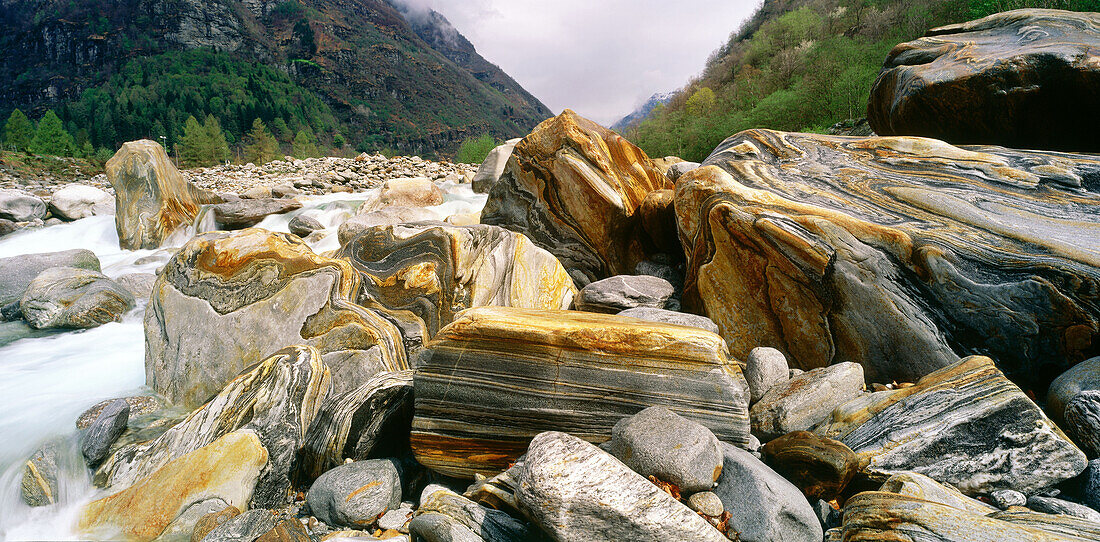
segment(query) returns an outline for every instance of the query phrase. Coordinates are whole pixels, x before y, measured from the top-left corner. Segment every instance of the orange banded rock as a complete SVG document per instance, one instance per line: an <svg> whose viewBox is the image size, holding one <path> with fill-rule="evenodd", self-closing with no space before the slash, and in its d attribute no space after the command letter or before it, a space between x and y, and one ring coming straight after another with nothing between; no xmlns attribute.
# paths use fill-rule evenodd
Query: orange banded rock
<svg viewBox="0 0 1100 542"><path fill-rule="evenodd" d="M542 431L562 431L594 443L607 441L615 422L653 405L662 405L684 417L706 426L722 441L743 445L748 442L747 387L738 365L729 358L721 337L704 330L610 315L572 311L547 311L498 307L482 307L464 311L429 344L421 358L414 377L415 408L410 441L418 462L438 472L459 477L498 473L525 452L531 439Z"/></svg>

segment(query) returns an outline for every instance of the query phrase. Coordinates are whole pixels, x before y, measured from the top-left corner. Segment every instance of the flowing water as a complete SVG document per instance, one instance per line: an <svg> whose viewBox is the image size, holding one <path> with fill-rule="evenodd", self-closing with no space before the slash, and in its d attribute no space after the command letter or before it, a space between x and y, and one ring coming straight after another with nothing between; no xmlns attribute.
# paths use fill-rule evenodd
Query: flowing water
<svg viewBox="0 0 1100 542"><path fill-rule="evenodd" d="M0 323L0 512L0 540L79 540L73 530L78 512L85 503L104 494L91 485L90 476L80 456L75 422L80 413L101 400L150 392L145 386L143 318L145 303L144 299L118 323L110 323L90 330L32 332L22 323ZM152 273L170 257L169 250L120 250L113 216L101 216L14 234L0 240L0 257L83 248L93 251L100 259L103 272L109 277L138 272ZM320 253L338 248L336 228L360 206L376 194L374 190L355 194L335 194L303 199L303 208L287 214L268 216L258 227L287 233L289 220L302 213L318 220L327 230L310 236L310 247ZM33 508L21 501L20 486L24 461L41 445L54 442L62 450L58 505ZM432 208L442 219L450 215L480 212L487 196L473 193L469 186L444 183L445 202ZM200 214L193 231L204 231L204 215Z"/></svg>

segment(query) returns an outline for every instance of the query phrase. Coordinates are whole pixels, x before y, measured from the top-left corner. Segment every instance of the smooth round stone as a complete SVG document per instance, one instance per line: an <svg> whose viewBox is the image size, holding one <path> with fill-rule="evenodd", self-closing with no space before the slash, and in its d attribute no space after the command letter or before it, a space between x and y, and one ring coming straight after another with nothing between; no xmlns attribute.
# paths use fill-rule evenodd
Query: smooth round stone
<svg viewBox="0 0 1100 542"><path fill-rule="evenodd" d="M1025 495L1017 491L1009 489L1003 489L991 492L989 496L993 505L1005 511L1012 506L1026 506L1027 500Z"/></svg>
<svg viewBox="0 0 1100 542"><path fill-rule="evenodd" d="M789 370L788 363L784 355L778 349L767 347L758 347L751 350L747 359L744 374L750 390L750 400L753 404L762 397L775 385L789 380Z"/></svg>
<svg viewBox="0 0 1100 542"><path fill-rule="evenodd" d="M315 218L303 215L298 215L291 219L288 224L289 231L293 234L303 238L316 231L324 229L324 226Z"/></svg>
<svg viewBox="0 0 1100 542"><path fill-rule="evenodd" d="M397 508L401 501L401 483L398 470L393 460L377 459L350 463L339 466L322 474L311 487L306 499L314 516L329 525L364 528L373 523L378 516L387 510Z"/></svg>
<svg viewBox="0 0 1100 542"><path fill-rule="evenodd" d="M718 334L719 330L716 324L707 317L698 315L659 308L647 307L637 307L618 312L619 316L629 317L649 321L673 324L699 328Z"/></svg>
<svg viewBox="0 0 1100 542"><path fill-rule="evenodd" d="M52 213L56 216L69 221L96 215L114 214L114 197L103 190L90 186L73 183L53 192L49 207Z"/></svg>
<svg viewBox="0 0 1100 542"><path fill-rule="evenodd" d="M829 501L835 499L844 489L858 470L859 462L855 453L847 446L841 442L805 431L795 431L768 442L760 449L764 462L795 485L808 497Z"/></svg>
<svg viewBox="0 0 1100 542"><path fill-rule="evenodd" d="M695 511L711 517L717 517L721 515L724 510L724 506L721 500L715 492L708 491L693 493L688 499L687 503L690 508Z"/></svg>
<svg viewBox="0 0 1100 542"><path fill-rule="evenodd" d="M38 329L53 328L90 328L114 321L121 321L123 314L135 306L135 300L132 294L124 288L97 271L65 267L55 267L44 271L32 280L20 303L24 319L33 327Z"/></svg>
<svg viewBox="0 0 1100 542"><path fill-rule="evenodd" d="M44 218L47 211L47 205L43 200L25 191L14 189L0 189L0 217L16 222L24 222Z"/></svg>
<svg viewBox="0 0 1100 542"><path fill-rule="evenodd" d="M666 280L648 275L618 275L590 283L581 289L576 300L577 310L606 313L617 313L630 308L641 307L663 308L674 293L674 287Z"/></svg>
<svg viewBox="0 0 1100 542"><path fill-rule="evenodd" d="M613 426L610 444L611 453L636 472L644 477L654 476L660 480L674 484L686 493L711 490L722 471L723 458L718 440L710 430L698 423L682 417L661 406L654 406L645 409L633 416L621 420Z"/></svg>

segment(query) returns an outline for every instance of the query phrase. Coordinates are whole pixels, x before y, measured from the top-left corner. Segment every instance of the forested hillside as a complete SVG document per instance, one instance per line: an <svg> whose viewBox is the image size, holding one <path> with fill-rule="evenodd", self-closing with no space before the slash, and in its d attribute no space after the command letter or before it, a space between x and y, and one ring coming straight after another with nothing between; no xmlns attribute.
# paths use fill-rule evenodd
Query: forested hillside
<svg viewBox="0 0 1100 542"><path fill-rule="evenodd" d="M1100 0L765 0L761 8L709 59L703 73L684 87L666 106L659 107L644 121L624 129L624 134L653 156L674 155L701 162L721 140L751 126L796 131L822 132L835 123L865 116L867 95L888 53L896 44L914 39L934 27L978 18L1001 11L1026 7L1037 7L1100 12Z"/></svg>

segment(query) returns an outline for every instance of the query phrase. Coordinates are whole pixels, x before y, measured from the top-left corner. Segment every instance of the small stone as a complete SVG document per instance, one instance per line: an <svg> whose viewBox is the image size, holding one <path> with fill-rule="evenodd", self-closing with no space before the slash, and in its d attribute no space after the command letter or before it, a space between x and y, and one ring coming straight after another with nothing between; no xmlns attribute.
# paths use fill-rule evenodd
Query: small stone
<svg viewBox="0 0 1100 542"><path fill-rule="evenodd" d="M404 533L408 533L408 523L413 515L413 510L405 508L397 508L399 509L390 510L386 512L378 519L377 524L378 528L384 530L394 530Z"/></svg>
<svg viewBox="0 0 1100 542"><path fill-rule="evenodd" d="M610 443L610 452L643 477L653 476L662 481L672 483L686 493L709 491L717 480L722 470L722 456L718 440L710 430L698 423L682 417L661 406L651 406L635 415L618 421L613 428Z"/></svg>
<svg viewBox="0 0 1100 542"><path fill-rule="evenodd" d="M111 446L126 429L129 418L130 408L129 403L124 399L116 399L104 407L93 422L84 433L81 438L81 451L88 465L93 468L105 459Z"/></svg>
<svg viewBox="0 0 1100 542"><path fill-rule="evenodd" d="M297 215L289 221L288 227L291 233L300 237L304 238L316 231L324 229L324 227L319 221L312 217L304 215Z"/></svg>
<svg viewBox="0 0 1100 542"><path fill-rule="evenodd" d="M762 397L774 386L789 379L789 368L786 358L779 350L768 347L757 347L750 351L747 359L744 374L750 389L750 402L755 403Z"/></svg>
<svg viewBox="0 0 1100 542"><path fill-rule="evenodd" d="M716 324L708 318L703 316L659 308L647 307L637 307L618 312L619 316L629 317L649 321L673 324L699 328L718 334L719 330Z"/></svg>
<svg viewBox="0 0 1100 542"><path fill-rule="evenodd" d="M710 491L693 493L687 500L688 507L695 511L711 517L720 517L724 510L724 506L718 495Z"/></svg>
<svg viewBox="0 0 1100 542"><path fill-rule="evenodd" d="M401 483L398 468L392 459L375 459L349 463L339 466L324 473L311 486L306 499L314 516L330 525L357 528L365 528L371 525L379 515L400 505L401 499Z"/></svg>
<svg viewBox="0 0 1100 542"><path fill-rule="evenodd" d="M580 290L576 302L577 309L590 312L617 313L630 308L643 307L663 308L674 293L674 287L666 280L648 275L618 275L590 283Z"/></svg>
<svg viewBox="0 0 1100 542"><path fill-rule="evenodd" d="M1027 507L1035 511L1052 514L1060 514L1072 516L1098 523L1100 523L1100 512L1084 505L1052 497L1032 496L1027 499Z"/></svg>
<svg viewBox="0 0 1100 542"><path fill-rule="evenodd" d="M1010 489L996 490L990 493L989 497L992 504L1001 509L1006 510L1013 506L1024 506L1028 503L1025 495L1017 491Z"/></svg>

